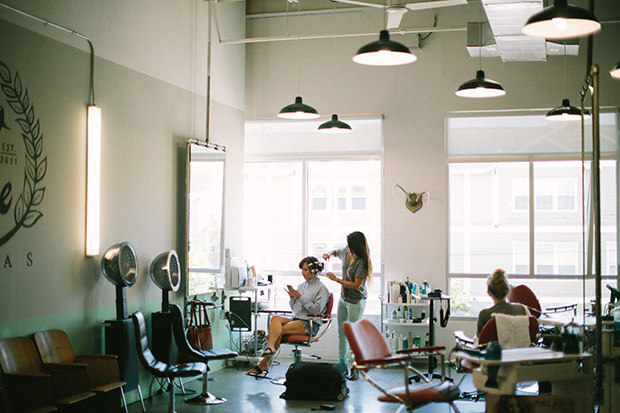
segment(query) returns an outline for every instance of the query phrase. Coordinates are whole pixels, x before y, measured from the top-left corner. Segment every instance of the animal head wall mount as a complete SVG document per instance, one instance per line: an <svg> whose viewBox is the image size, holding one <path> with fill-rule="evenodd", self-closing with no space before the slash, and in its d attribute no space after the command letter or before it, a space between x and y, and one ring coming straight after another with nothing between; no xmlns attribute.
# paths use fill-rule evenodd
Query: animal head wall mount
<svg viewBox="0 0 620 413"><path fill-rule="evenodd" d="M423 205L424 199L424 195L428 196L426 202L428 203L430 199L430 194L428 190L423 184L425 191L417 193L411 192L406 191L403 187L396 183L393 188L398 188L402 190L406 195L405 205L407 209L414 213L421 209Z"/></svg>

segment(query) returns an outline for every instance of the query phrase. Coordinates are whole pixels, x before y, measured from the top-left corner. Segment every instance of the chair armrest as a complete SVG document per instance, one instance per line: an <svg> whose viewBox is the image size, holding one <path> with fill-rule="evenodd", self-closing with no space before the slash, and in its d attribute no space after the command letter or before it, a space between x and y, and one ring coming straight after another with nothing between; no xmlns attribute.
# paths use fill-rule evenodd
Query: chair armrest
<svg viewBox="0 0 620 413"><path fill-rule="evenodd" d="M332 318L331 314L308 314L307 316L308 318L323 319L328 319Z"/></svg>
<svg viewBox="0 0 620 413"><path fill-rule="evenodd" d="M86 364L76 363L71 364L67 363L43 363L45 371L49 373L51 377L53 386L57 397L62 398L68 397L79 393L88 392L90 387L89 379Z"/></svg>
<svg viewBox="0 0 620 413"><path fill-rule="evenodd" d="M434 346L436 347L431 347L413 348L398 350L397 349L396 354L401 354L420 353L424 352L425 353L431 353L438 354L441 352L445 351L446 348L443 346ZM427 355L429 354L425 354L423 355Z"/></svg>
<svg viewBox="0 0 620 413"><path fill-rule="evenodd" d="M110 360L116 363L118 358L116 355L104 354L81 354L83 355L78 355L75 357L77 363L83 363L88 364L86 363L90 360ZM77 361L78 359L85 360L82 362Z"/></svg>
<svg viewBox="0 0 620 413"><path fill-rule="evenodd" d="M265 313L270 315L287 314L291 314L293 313L292 310L271 310L265 309L267 310L261 310L260 313Z"/></svg>
<svg viewBox="0 0 620 413"><path fill-rule="evenodd" d="M364 363L359 365L358 368L363 369L374 367L381 367L385 368L390 367L401 367L404 365L413 361L419 360L419 358L415 356L407 355L402 356L392 355L392 356L380 359L373 359L365 360Z"/></svg>
<svg viewBox="0 0 620 413"><path fill-rule="evenodd" d="M576 311L578 304L576 303L572 303L572 304L550 307L546 307L544 313L554 313L561 312Z"/></svg>
<svg viewBox="0 0 620 413"><path fill-rule="evenodd" d="M84 363L87 367L87 373L89 378L90 388L98 387L113 382L118 382L120 379L119 369L116 355L90 355L80 355L76 356L75 361L77 363Z"/></svg>
<svg viewBox="0 0 620 413"><path fill-rule="evenodd" d="M469 347L474 345L474 339L466 335L463 331L459 330L454 332L454 336L457 344L458 344Z"/></svg>

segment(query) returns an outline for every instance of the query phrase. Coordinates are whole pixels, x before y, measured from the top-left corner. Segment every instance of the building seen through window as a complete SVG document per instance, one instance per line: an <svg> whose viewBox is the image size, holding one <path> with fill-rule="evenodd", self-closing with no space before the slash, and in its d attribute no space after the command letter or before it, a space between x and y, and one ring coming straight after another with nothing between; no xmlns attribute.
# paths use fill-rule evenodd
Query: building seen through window
<svg viewBox="0 0 620 413"><path fill-rule="evenodd" d="M583 274L588 272L588 234L590 210L591 162L588 156L581 161L581 133L579 124L560 125L545 121L544 116L530 113L499 112L487 115L452 114L447 117L447 144L449 240L448 264L450 292L455 302L453 314L476 316L480 310L492 304L486 293L486 277L497 268L504 268L513 285L526 284L532 288L544 307L573 303L582 303L595 296L593 276L583 281ZM604 284L616 285L617 265L617 142L618 138L617 111L609 111L601 115L601 140L602 154L600 164L601 210L601 258Z"/></svg>

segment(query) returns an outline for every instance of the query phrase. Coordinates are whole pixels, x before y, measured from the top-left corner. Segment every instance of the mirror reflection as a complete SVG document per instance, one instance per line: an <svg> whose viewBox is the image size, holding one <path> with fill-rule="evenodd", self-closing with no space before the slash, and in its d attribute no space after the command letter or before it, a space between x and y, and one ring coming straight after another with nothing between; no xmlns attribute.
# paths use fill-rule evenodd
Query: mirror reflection
<svg viewBox="0 0 620 413"><path fill-rule="evenodd" d="M224 171L226 154L222 151L207 147L203 141L189 140L187 144L187 183L188 187L187 196L187 282L186 295L191 296L206 293L215 289L223 288L223 248L224 242L223 231Z"/></svg>

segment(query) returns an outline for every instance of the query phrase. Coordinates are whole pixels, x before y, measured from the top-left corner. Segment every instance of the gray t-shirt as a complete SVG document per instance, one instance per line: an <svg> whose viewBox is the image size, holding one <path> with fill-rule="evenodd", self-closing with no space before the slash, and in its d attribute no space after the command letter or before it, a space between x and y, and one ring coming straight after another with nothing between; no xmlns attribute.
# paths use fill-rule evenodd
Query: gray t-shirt
<svg viewBox="0 0 620 413"><path fill-rule="evenodd" d="M352 303L356 303L363 299L367 299L366 281L368 270L362 259L356 259L349 267L349 253L346 247L336 251L336 256L342 261L342 272L343 276L342 279L347 281L354 282L356 278L364 278L358 290L346 287L343 285L341 289L341 295L345 301Z"/></svg>
<svg viewBox="0 0 620 413"><path fill-rule="evenodd" d="M488 321L492 318L492 314L497 313L509 315L527 315L526 308L521 304L515 303L511 303L504 301L502 301L487 309L481 310L479 314L477 327L477 331L476 335L479 336L483 328Z"/></svg>

